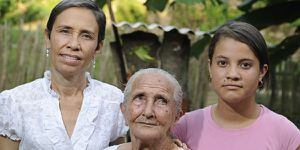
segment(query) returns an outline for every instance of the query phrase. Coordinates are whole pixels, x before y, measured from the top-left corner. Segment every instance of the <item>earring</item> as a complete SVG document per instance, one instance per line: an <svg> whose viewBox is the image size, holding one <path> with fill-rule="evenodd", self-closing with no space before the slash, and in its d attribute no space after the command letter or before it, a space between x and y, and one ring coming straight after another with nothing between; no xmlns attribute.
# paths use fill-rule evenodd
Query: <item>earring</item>
<svg viewBox="0 0 300 150"><path fill-rule="evenodd" d="M92 62L93 63L93 67L95 70L95 66L96 64L95 57Z"/></svg>
<svg viewBox="0 0 300 150"><path fill-rule="evenodd" d="M210 83L212 79L210 75L210 74L208 74L208 79Z"/></svg>
<svg viewBox="0 0 300 150"><path fill-rule="evenodd" d="M46 57L50 57L49 56L50 49L48 48L46 48Z"/></svg>
<svg viewBox="0 0 300 150"><path fill-rule="evenodd" d="M262 80L260 80L258 84L258 88L261 89L263 88L264 84Z"/></svg>

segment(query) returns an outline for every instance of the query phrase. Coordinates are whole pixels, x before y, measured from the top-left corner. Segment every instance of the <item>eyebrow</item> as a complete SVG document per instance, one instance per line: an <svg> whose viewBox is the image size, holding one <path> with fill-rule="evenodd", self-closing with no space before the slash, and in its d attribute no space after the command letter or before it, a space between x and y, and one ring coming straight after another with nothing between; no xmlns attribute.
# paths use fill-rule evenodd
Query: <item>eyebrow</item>
<svg viewBox="0 0 300 150"><path fill-rule="evenodd" d="M243 58L238 60L240 61L238 62L247 61L255 61L252 59L247 58ZM218 56L214 57L216 58L221 59L229 59L229 58L222 55Z"/></svg>
<svg viewBox="0 0 300 150"><path fill-rule="evenodd" d="M79 31L82 33L86 33L95 35L95 33L89 30L85 29ZM72 27L65 25L59 25L61 26L57 26L57 28L63 28L70 29L74 29Z"/></svg>

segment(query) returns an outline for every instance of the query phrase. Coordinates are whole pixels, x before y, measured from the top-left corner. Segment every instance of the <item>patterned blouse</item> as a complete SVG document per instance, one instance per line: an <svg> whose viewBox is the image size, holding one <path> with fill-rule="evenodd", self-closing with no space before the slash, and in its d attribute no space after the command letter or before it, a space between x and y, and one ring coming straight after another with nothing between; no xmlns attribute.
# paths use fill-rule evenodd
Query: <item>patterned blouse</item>
<svg viewBox="0 0 300 150"><path fill-rule="evenodd" d="M43 78L38 79L32 82L22 85L10 90L2 91L0 98L0 135L8 137L13 140L21 140L19 148L21 150L101 150L107 147L110 141L113 141L119 137L124 136L128 128L125 124L122 113L120 111L119 106L123 99L123 94L119 89L111 85L92 79L89 73L86 73L86 77L89 83L83 93L83 100L81 109L71 138L68 135L63 122L59 106L59 95L49 87L51 86L50 78L51 74L50 71L46 71Z"/></svg>

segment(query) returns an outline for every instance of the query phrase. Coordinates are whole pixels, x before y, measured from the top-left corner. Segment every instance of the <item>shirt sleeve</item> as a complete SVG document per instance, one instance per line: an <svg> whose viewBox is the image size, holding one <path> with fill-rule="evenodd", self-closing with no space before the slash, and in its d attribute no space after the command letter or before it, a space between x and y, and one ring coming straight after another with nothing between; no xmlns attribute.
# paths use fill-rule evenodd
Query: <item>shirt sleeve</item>
<svg viewBox="0 0 300 150"><path fill-rule="evenodd" d="M2 136L6 136L12 140L21 140L20 134L21 130L21 126L20 125L21 121L20 120L19 115L16 110L16 106L14 101L5 90L4 92L0 93L0 135Z"/></svg>
<svg viewBox="0 0 300 150"><path fill-rule="evenodd" d="M286 123L285 125L286 125L285 129L286 130L282 131L284 136L286 137L284 138L282 139L287 141L285 141L286 146L285 146L287 150L296 150L300 145L300 132L298 128L289 120L286 118L284 118Z"/></svg>
<svg viewBox="0 0 300 150"><path fill-rule="evenodd" d="M116 121L114 125L116 130L114 130L110 140L111 142L115 140L119 137L125 137L128 130L128 126L125 125L125 120L123 115L120 109L120 107L118 107L117 112L117 116ZM124 97L122 92L121 91L118 95L118 100L119 98L120 102L123 102L123 97Z"/></svg>
<svg viewBox="0 0 300 150"><path fill-rule="evenodd" d="M188 141L186 141L187 129L187 114L183 116L175 123L175 124L171 131L173 136L176 138L177 138L181 141L185 143Z"/></svg>

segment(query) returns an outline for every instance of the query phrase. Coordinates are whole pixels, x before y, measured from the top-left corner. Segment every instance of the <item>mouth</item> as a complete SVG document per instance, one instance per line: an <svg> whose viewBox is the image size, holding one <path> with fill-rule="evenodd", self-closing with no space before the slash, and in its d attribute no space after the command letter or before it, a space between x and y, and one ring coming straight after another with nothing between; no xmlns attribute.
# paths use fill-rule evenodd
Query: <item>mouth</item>
<svg viewBox="0 0 300 150"><path fill-rule="evenodd" d="M157 126L157 124L156 123L146 122L138 122L136 123L148 126Z"/></svg>
<svg viewBox="0 0 300 150"><path fill-rule="evenodd" d="M82 59L79 57L79 56L67 54L60 54L60 57L61 55L64 59L72 61L78 61Z"/></svg>
<svg viewBox="0 0 300 150"><path fill-rule="evenodd" d="M225 84L221 86L229 89L237 89L242 88L242 85L236 84Z"/></svg>

